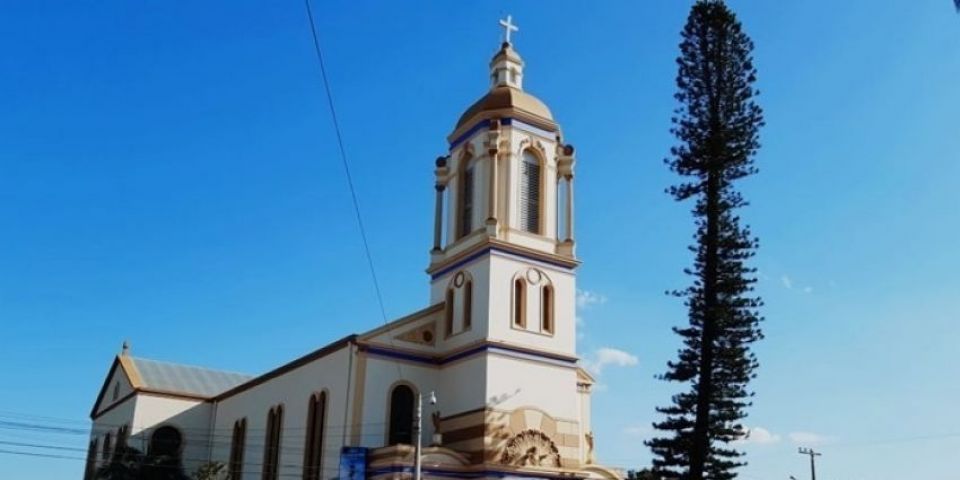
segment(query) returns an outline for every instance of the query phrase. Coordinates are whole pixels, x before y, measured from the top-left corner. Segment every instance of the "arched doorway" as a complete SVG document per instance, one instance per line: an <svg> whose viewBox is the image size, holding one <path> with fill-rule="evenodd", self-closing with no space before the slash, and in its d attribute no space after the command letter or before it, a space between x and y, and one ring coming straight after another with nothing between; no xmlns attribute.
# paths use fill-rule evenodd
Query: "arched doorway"
<svg viewBox="0 0 960 480"><path fill-rule="evenodd" d="M394 387L390 396L388 445L404 444L413 444L414 391L410 386L401 384Z"/></svg>

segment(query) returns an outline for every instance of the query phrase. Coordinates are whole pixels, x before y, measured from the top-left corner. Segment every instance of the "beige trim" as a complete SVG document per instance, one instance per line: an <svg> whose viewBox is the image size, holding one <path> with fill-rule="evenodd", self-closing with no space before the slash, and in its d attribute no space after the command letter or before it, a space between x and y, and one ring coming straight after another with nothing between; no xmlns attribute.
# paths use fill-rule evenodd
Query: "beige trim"
<svg viewBox="0 0 960 480"><path fill-rule="evenodd" d="M363 412L362 410L364 402L366 378L367 354L358 348L357 353L356 373L353 399L352 404L351 434L350 443L351 446L359 446L361 442Z"/></svg>
<svg viewBox="0 0 960 480"><path fill-rule="evenodd" d="M551 253L510 243L493 238L483 236L482 240L454 255L441 259L427 268L426 272L432 275L448 266L474 254L479 251L489 247L495 247L506 252L528 257L547 263L546 269L557 264L563 267L573 269L579 266L581 262L571 257ZM511 232L523 233L512 228ZM469 240L473 235L460 240ZM474 234L484 233L481 229Z"/></svg>
<svg viewBox="0 0 960 480"><path fill-rule="evenodd" d="M439 302L393 321L387 324L356 336L356 341L365 341L389 331L424 318L443 309L444 307L444 302Z"/></svg>
<svg viewBox="0 0 960 480"><path fill-rule="evenodd" d="M128 355L119 355L118 359L127 377L127 379L133 389L139 388L143 386L142 380L134 361Z"/></svg>

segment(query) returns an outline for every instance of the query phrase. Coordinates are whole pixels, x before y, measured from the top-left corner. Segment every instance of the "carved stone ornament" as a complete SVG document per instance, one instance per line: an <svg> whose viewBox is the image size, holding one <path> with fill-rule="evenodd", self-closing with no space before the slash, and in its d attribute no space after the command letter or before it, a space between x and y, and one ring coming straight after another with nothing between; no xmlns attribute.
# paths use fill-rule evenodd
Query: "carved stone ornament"
<svg viewBox="0 0 960 480"><path fill-rule="evenodd" d="M501 463L509 465L522 467L526 466L560 468L561 464L559 451L552 440L548 436L537 430L530 429L515 435L508 443L501 456Z"/></svg>

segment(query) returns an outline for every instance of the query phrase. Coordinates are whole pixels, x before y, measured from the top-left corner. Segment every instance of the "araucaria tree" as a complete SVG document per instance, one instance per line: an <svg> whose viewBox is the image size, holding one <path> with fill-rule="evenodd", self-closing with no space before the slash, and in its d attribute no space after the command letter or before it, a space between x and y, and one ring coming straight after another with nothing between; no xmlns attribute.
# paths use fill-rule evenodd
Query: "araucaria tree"
<svg viewBox="0 0 960 480"><path fill-rule="evenodd" d="M653 425L662 435L647 442L654 456L654 470L663 477L690 480L720 480L736 478L736 469L746 464L731 442L746 437L742 423L753 394L747 386L759 365L750 345L763 337L759 327L761 301L753 292L756 270L747 264L759 244L735 213L748 203L734 187L736 181L757 172L752 159L759 147L759 130L763 123L762 109L755 103L755 68L752 61L752 43L732 11L720 0L699 0L692 8L681 37L676 98L680 104L675 113L672 130L678 141L665 163L684 180L667 191L678 201L693 200L696 228L693 267L685 270L692 278L691 287L671 293L684 299L689 312L689 324L673 330L683 339L677 360L670 362L662 379L685 384L690 388L672 397L671 405L657 409L665 418Z"/></svg>

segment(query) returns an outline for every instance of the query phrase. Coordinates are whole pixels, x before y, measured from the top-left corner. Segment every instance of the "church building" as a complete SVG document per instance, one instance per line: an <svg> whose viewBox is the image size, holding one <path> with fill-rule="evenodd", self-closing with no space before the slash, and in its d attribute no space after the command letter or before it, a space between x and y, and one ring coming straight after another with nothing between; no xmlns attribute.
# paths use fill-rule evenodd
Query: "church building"
<svg viewBox="0 0 960 480"><path fill-rule="evenodd" d="M88 480L126 451L171 459L188 475L209 462L224 463L231 479L256 480L301 479L386 479L415 478L417 438L422 441L420 468L425 478L621 479L623 473L595 463L591 413L592 378L577 357L575 309L577 259L574 235L574 152L545 103L524 90L524 63L509 37L515 27L507 18L504 41L490 62L489 89L460 116L447 138L450 149L435 162L434 238L429 253L429 303L425 308L366 332L349 335L265 373L253 376L139 358L126 345L113 361L91 411L92 425L86 473ZM422 411L422 432L417 430L417 416Z"/></svg>

